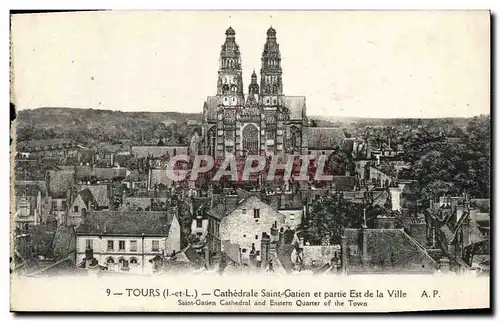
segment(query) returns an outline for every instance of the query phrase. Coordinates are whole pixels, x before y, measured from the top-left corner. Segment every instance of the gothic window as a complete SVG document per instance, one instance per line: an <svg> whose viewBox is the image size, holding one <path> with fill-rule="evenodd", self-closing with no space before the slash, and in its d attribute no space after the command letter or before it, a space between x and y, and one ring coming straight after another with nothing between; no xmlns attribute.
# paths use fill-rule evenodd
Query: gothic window
<svg viewBox="0 0 500 322"><path fill-rule="evenodd" d="M207 138L208 138L209 152L211 155L215 150L216 130L216 129L217 128L213 127L209 130L208 129Z"/></svg>
<svg viewBox="0 0 500 322"><path fill-rule="evenodd" d="M294 126L293 125L290 129L290 143L293 148L298 148L300 145L300 132L298 128Z"/></svg>
<svg viewBox="0 0 500 322"><path fill-rule="evenodd" d="M258 142L259 132L256 126L252 124L248 124L243 130L242 136L243 142L242 141L243 149L246 150L253 151L258 150Z"/></svg>

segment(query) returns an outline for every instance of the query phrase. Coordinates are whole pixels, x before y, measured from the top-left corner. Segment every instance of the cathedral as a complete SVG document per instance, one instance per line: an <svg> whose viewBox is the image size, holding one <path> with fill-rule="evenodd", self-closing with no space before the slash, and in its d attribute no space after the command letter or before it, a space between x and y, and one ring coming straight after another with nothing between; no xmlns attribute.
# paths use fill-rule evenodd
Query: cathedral
<svg viewBox="0 0 500 322"><path fill-rule="evenodd" d="M308 122L306 114L306 104L304 96L284 96L281 61L281 55L275 29L269 27L261 58L260 83L255 70L252 74L246 95L244 91L240 49L236 41L234 29L230 27L225 31L226 38L220 53L217 87L217 92L215 96L209 96L203 106L203 121L202 134L203 146L205 153L216 158L223 158L229 155L240 157L251 154L265 155L292 154L307 154L307 130Z"/></svg>

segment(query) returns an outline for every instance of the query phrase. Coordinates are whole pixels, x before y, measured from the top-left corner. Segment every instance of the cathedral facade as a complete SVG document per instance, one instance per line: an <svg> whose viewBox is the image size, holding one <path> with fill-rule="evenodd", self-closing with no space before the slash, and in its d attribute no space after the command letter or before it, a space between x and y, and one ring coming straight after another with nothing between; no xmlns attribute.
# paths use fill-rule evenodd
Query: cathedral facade
<svg viewBox="0 0 500 322"><path fill-rule="evenodd" d="M308 124L306 112L306 100L304 96L284 96L281 61L281 55L275 29L269 27L261 58L260 81L254 69L246 94L244 90L240 50L236 41L234 28L229 27L226 31L226 38L221 50L220 55L216 96L208 96L203 108L203 117L202 136L204 152L216 158L221 158L231 155L239 157L252 154L257 155L302 154L307 152L306 128Z"/></svg>

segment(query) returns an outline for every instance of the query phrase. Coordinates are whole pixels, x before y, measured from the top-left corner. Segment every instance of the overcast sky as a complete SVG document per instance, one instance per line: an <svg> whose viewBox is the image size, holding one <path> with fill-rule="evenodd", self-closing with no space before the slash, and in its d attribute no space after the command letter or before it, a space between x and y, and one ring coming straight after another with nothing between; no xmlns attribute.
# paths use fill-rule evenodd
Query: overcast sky
<svg viewBox="0 0 500 322"><path fill-rule="evenodd" d="M468 116L490 113L490 67L489 12L266 12L179 12L157 11L141 12L122 12L34 14L12 16L13 95L17 108L24 109L50 106L135 111L164 111L201 112L206 96L215 95L219 53L225 38L224 32L230 24L235 29L242 56L244 87L247 91L252 70L260 71L260 60L267 30L271 24L277 31L282 57L284 91L286 95L305 95L309 115L380 117L427 117Z"/></svg>

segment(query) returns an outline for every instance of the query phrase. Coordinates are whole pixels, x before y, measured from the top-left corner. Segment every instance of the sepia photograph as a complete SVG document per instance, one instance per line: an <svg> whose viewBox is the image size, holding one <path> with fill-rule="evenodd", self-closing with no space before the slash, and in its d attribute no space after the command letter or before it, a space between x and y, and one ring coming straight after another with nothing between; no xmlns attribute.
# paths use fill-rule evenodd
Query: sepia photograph
<svg viewBox="0 0 500 322"><path fill-rule="evenodd" d="M491 124L490 107L490 12L485 10L439 11L150 11L12 12L10 16L10 105L16 116L11 125L10 162L10 311L235 312L380 312L473 309L490 309Z"/></svg>

